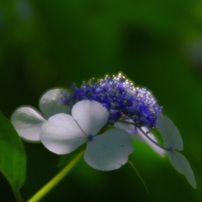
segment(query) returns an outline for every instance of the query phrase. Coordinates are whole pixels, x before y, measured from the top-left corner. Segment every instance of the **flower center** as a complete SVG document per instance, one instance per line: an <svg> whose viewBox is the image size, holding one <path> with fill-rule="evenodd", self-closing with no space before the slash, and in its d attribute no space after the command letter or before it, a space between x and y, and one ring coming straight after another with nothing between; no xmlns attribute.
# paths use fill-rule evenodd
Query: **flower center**
<svg viewBox="0 0 202 202"><path fill-rule="evenodd" d="M89 134L87 138L88 141L92 141L94 137L92 134Z"/></svg>

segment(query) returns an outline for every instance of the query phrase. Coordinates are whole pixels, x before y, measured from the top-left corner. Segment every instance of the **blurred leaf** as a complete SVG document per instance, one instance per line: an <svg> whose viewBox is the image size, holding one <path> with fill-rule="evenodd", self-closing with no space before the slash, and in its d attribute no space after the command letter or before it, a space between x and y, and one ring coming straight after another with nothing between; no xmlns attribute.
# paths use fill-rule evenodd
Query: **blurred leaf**
<svg viewBox="0 0 202 202"><path fill-rule="evenodd" d="M26 176L26 156L24 148L21 140L14 128L8 119L4 117L2 113L0 111L0 169L13 188L14 186L19 189L24 183Z"/></svg>
<svg viewBox="0 0 202 202"><path fill-rule="evenodd" d="M158 116L158 120L157 127L158 127L163 138L165 142L165 146L167 147L171 147L173 149L183 150L183 142L178 129L177 128L169 118L165 116L159 115Z"/></svg>
<svg viewBox="0 0 202 202"><path fill-rule="evenodd" d="M169 158L171 163L178 172L184 175L193 188L197 189L196 188L196 183L193 172L188 161L187 160L183 155L177 152L173 151L169 152L167 152Z"/></svg>

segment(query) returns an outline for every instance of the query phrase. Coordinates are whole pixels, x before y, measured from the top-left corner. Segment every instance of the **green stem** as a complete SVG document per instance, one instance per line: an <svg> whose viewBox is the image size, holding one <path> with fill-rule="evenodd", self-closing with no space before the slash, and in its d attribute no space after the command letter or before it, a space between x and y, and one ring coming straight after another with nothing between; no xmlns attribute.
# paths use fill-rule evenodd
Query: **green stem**
<svg viewBox="0 0 202 202"><path fill-rule="evenodd" d="M84 151L81 151L66 167L62 170L50 181L40 190L30 199L29 198L28 202L38 202L40 200L53 188L69 173L74 166L78 163L80 159L83 155Z"/></svg>
<svg viewBox="0 0 202 202"><path fill-rule="evenodd" d="M16 186L7 173L2 169L1 170L2 173L9 183L11 187L16 200L16 202L23 202L21 195L18 188Z"/></svg>
<svg viewBox="0 0 202 202"><path fill-rule="evenodd" d="M19 191L20 190L16 188L16 186L11 185L11 186L13 190L13 192L17 202L23 202L21 195Z"/></svg>
<svg viewBox="0 0 202 202"><path fill-rule="evenodd" d="M148 133L150 133L150 131L147 131L146 133L141 129L143 128L139 127L138 128L142 133L142 134L146 136L144 137L146 137L153 143L160 148L166 151L173 151L173 149L171 148L167 148L159 144L150 137L149 138Z"/></svg>
<svg viewBox="0 0 202 202"><path fill-rule="evenodd" d="M147 193L148 193L148 189L146 185L146 184L138 171L134 165L131 161L128 161L131 165L135 171L142 182L145 188Z"/></svg>

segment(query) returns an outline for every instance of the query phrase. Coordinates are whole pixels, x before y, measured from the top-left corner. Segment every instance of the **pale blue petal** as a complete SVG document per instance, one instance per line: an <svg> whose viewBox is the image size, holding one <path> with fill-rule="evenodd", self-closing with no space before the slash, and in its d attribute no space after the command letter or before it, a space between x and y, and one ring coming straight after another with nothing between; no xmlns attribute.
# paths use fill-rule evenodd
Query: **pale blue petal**
<svg viewBox="0 0 202 202"><path fill-rule="evenodd" d="M69 114L71 113L71 107L65 104L64 103L65 99L67 99L70 95L71 94L67 91L63 89L52 89L54 90L47 91L41 98L39 103L39 107L41 111L42 111L46 118L47 119L53 115L60 113L64 113Z"/></svg>
<svg viewBox="0 0 202 202"><path fill-rule="evenodd" d="M21 137L25 140L33 142L40 142L40 138L39 136L41 132L41 127L45 120L36 110L30 107L22 107L18 109L12 114L11 121L19 135Z"/></svg>
<svg viewBox="0 0 202 202"><path fill-rule="evenodd" d="M165 147L169 147L175 150L176 149L181 151L182 149L183 151L183 142L178 129L177 128L169 118L165 116L159 115L158 114L157 123L157 127L158 127L161 134L165 142Z"/></svg>
<svg viewBox="0 0 202 202"><path fill-rule="evenodd" d="M86 152L85 150L84 158L87 163L92 167L96 169L105 171L110 170L118 169L128 161L128 155L132 153L134 150L132 143L132 141L130 135L125 131L121 129L113 129L107 131L101 135L95 136L93 140L88 142Z"/></svg>
<svg viewBox="0 0 202 202"><path fill-rule="evenodd" d="M100 102L85 100L78 102L73 106L72 111L72 117L77 121L79 125L85 133L85 134L90 135L88 134L96 135L106 123L108 119L109 115L109 113L106 108L102 106L102 104L98 103Z"/></svg>
<svg viewBox="0 0 202 202"><path fill-rule="evenodd" d="M66 154L71 152L75 150L76 149L87 140L87 137L83 132L75 121L70 115L61 113L62 114L58 114L54 115L47 120L42 126L41 130L42 132L40 136L41 140L41 141L47 149L54 153L59 154Z"/></svg>
<svg viewBox="0 0 202 202"><path fill-rule="evenodd" d="M184 175L193 188L196 188L196 183L195 179L194 174L190 165L186 158L181 154L175 151L168 151L167 153L171 163L176 170L180 173Z"/></svg>

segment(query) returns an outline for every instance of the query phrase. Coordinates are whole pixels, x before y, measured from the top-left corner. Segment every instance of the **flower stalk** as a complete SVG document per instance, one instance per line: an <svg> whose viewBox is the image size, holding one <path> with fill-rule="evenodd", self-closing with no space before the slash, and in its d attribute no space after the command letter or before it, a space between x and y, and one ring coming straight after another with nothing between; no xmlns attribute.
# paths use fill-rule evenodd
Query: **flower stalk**
<svg viewBox="0 0 202 202"><path fill-rule="evenodd" d="M151 131L147 131L146 133L141 129L143 128L139 127L138 128L142 133L144 135L153 143L160 148L166 151L172 151L172 148L167 148L159 144L151 138L148 136L148 133Z"/></svg>
<svg viewBox="0 0 202 202"><path fill-rule="evenodd" d="M83 155L84 154L84 150L82 150L68 165L64 168L51 180L40 190L31 198L27 201L30 202L37 202L39 201L50 191L67 175L74 167L79 161Z"/></svg>

